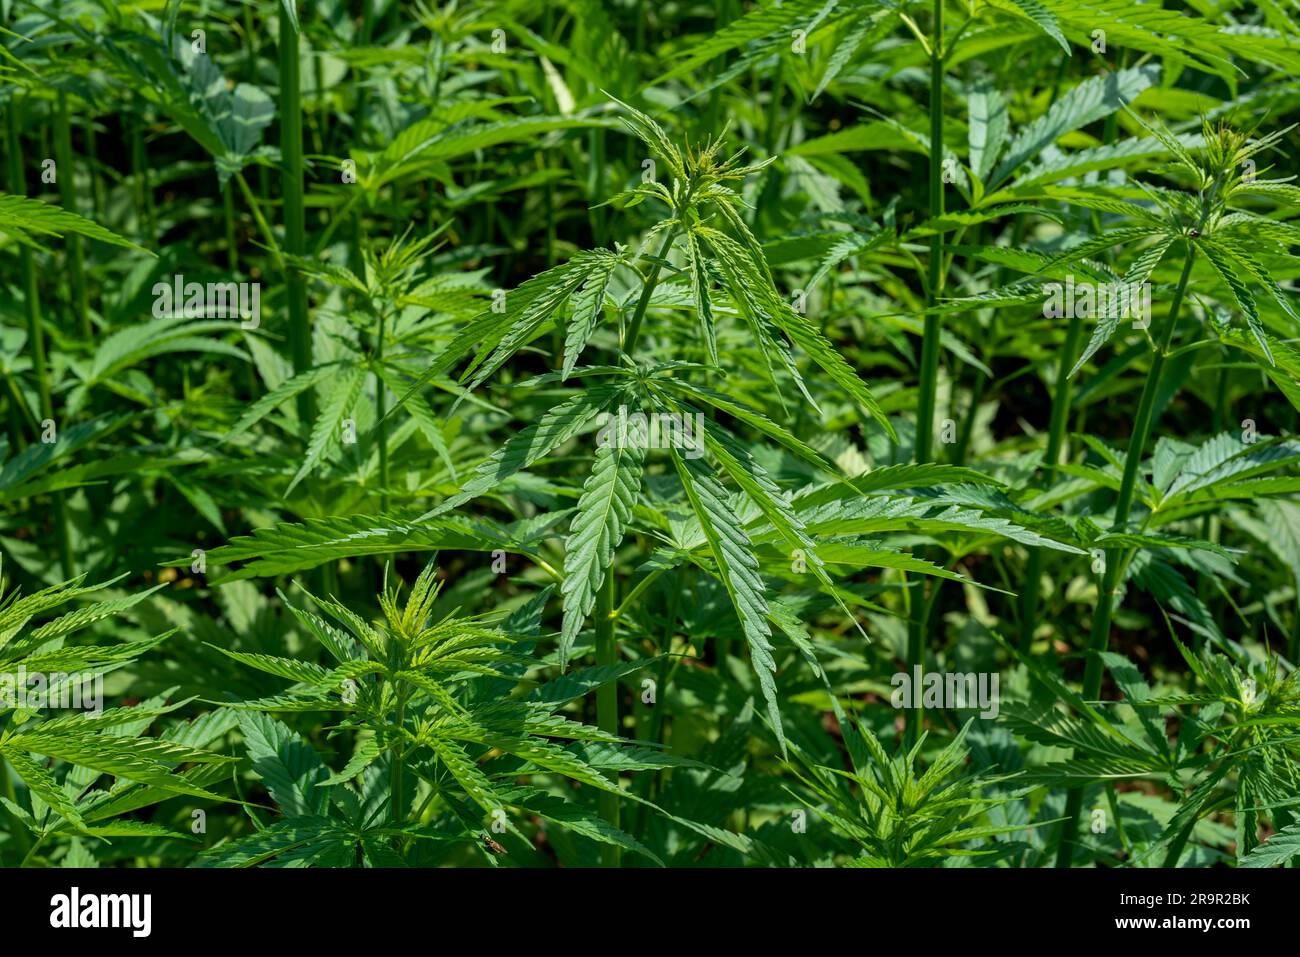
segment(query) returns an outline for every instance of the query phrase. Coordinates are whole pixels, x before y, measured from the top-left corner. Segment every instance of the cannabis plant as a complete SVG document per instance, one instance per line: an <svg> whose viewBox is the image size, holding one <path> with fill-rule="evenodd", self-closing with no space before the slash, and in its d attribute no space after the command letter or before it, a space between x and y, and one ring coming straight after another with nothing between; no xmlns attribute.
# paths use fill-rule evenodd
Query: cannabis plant
<svg viewBox="0 0 1300 957"><path fill-rule="evenodd" d="M529 845L518 820L537 817L596 841L658 859L637 840L572 799L529 779L554 776L604 793L623 793L606 775L611 771L644 771L690 763L557 714L562 705L619 677L625 668L588 669L548 683L537 683L526 695L503 698L501 692L525 678L533 639L482 619L434 613L441 587L435 563L428 563L403 602L396 587L386 587L379 600L384 620L370 624L336 600L312 599L333 621L291 605L294 615L334 661L327 669L297 659L228 651L230 658L293 683L283 694L235 703L252 768L270 791L281 817L243 837L219 846L207 856L208 863L249 865L269 861L346 865L361 859L375 867L401 861L408 850L416 861L427 859L419 842L457 842L477 848L489 861L509 851L501 843L508 834ZM332 772L310 744L269 713L337 712L330 737L351 741L345 766ZM511 621L518 623L537 616L548 595L544 592Z"/></svg>
<svg viewBox="0 0 1300 957"><path fill-rule="evenodd" d="M113 642L84 642L78 633L126 612L149 596L149 591L98 600L86 598L114 583L85 586L81 577L31 593L0 589L0 755L4 792L0 797L8 819L8 840L3 850L9 864L26 864L64 855L83 863L99 856L99 846L112 853L114 840L159 837L190 841L191 836L161 823L132 818L131 813L180 796L205 804L227 800L209 788L224 776L228 758L204 749L222 733L211 719L174 723L163 735L145 736L147 729L188 702L163 695L116 707L104 707L104 676L129 670L138 657L159 647L171 634ZM12 772L25 789L21 803L15 791ZM50 613L74 601L78 606L51 618Z"/></svg>
<svg viewBox="0 0 1300 957"><path fill-rule="evenodd" d="M0 546L11 593L0 601L0 675L85 675L105 688L102 709L0 704L0 864L334 867L1274 867L1296 862L1295 672L1300 653L1300 356L1295 339L1300 29L1289 6L1042 0L793 0L674 5L586 0L342 4L17 0L0 23ZM951 691L987 689L978 709Z"/></svg>

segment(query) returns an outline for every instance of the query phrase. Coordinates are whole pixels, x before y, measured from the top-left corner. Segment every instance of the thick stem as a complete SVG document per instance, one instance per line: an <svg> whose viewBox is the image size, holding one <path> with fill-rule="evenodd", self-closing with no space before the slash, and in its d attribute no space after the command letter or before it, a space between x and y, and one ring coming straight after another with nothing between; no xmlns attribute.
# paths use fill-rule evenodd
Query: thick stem
<svg viewBox="0 0 1300 957"><path fill-rule="evenodd" d="M233 190L228 182L222 191L223 201L223 215L225 230L227 253L227 265L232 274L238 271L237 235L233 199Z"/></svg>
<svg viewBox="0 0 1300 957"><path fill-rule="evenodd" d="M929 203L931 219L941 217L944 211L944 200L942 174L943 148L943 79L944 73L943 0L934 0L933 25L931 45ZM930 462L937 387L940 329L939 315L927 311L923 332L914 458L917 463ZM914 675L917 667L924 668L924 637L932 604L925 596L926 586L923 579L918 585L920 614L911 615L907 651L908 673ZM926 295L927 308L936 305L942 285L944 245L942 232L936 231L931 238ZM905 745L910 748L917 740L924 718L923 708L908 708L905 732Z"/></svg>
<svg viewBox="0 0 1300 957"><path fill-rule="evenodd" d="M943 216L945 207L942 174L943 152L943 86L944 66L943 35L943 0L935 0L931 53L930 104L929 214L932 219ZM933 431L940 343L940 323L938 314L927 313L924 322L914 457L918 463L930 461ZM926 296L927 307L935 306L942 284L942 265L944 250L943 233L936 230L930 242Z"/></svg>
<svg viewBox="0 0 1300 957"><path fill-rule="evenodd" d="M382 512L388 512L388 496L387 491L389 486L386 405L385 385L378 371L382 367L384 352L384 340L386 332L386 313L381 312L379 316L377 340L375 350L375 360L376 366L375 379L377 410L377 435L379 466L379 478L381 490L380 503Z"/></svg>
<svg viewBox="0 0 1300 957"><path fill-rule="evenodd" d="M54 421L35 263L32 249L24 243L20 248L20 267L33 376L36 378L40 416L43 421L37 436L38 441L44 441L44 421ZM8 122L6 126L6 146L9 157L9 183L11 194L26 196L26 183L22 165L18 105L11 99L8 110ZM71 579L74 573L69 530L63 491L52 492L54 511L54 524L62 573L65 579Z"/></svg>
<svg viewBox="0 0 1300 957"><path fill-rule="evenodd" d="M102 191L97 152L97 143L94 116L85 119L84 130L87 162L89 170L92 199L92 210L97 220L103 209Z"/></svg>
<svg viewBox="0 0 1300 957"><path fill-rule="evenodd" d="M400 736L404 724L406 705L405 695L399 690L397 706L397 727L399 734L399 742L393 746L390 752L391 759L390 768L390 811L394 826L399 826L405 822L405 806L402 799L403 785L403 768L402 757L403 746Z"/></svg>
<svg viewBox="0 0 1300 957"><path fill-rule="evenodd" d="M597 666L617 665L618 655L613 614L616 604L615 598L616 582L613 566L606 570L606 578L598 592L595 616L595 650ZM610 681L597 688L597 724L601 731L616 735L620 732L618 716L618 681ZM619 827L620 807L618 795L602 791L598 797L598 811L602 819L614 827ZM618 867L621 861L621 849L613 845L602 845L601 857L603 866ZM617 771L608 775L612 781L617 781Z"/></svg>
<svg viewBox="0 0 1300 957"><path fill-rule="evenodd" d="M30 849L31 841L26 826L22 824L15 814L5 807L4 816L8 823L10 842L17 854L26 855ZM0 756L0 792L12 805L17 806L16 792L8 763Z"/></svg>
<svg viewBox="0 0 1300 957"><path fill-rule="evenodd" d="M632 356L639 338L643 321L651 298L658 281L664 261L680 227L675 225L670 230L659 250L649 276L644 283L642 293L638 300L625 337L623 349L625 354Z"/></svg>
<svg viewBox="0 0 1300 957"><path fill-rule="evenodd" d="M1183 270L1172 301L1162 343L1155 355L1147 375L1129 443L1112 525L1112 531L1121 531L1127 526L1137 478L1154 415L1154 408L1164 364L1172 342L1185 291L1188 284L1195 256L1195 247L1189 243ZM1100 692L1102 673L1101 654L1107 647L1115 599L1125 561L1126 550L1118 548L1106 550L1105 565L1089 642L1081 695L1086 702L1096 700ZM1075 789L1069 796L1058 844L1056 863L1058 867L1070 867L1077 838L1077 821L1082 808L1083 789Z"/></svg>
<svg viewBox="0 0 1300 957"><path fill-rule="evenodd" d="M283 3L279 12L280 131L282 159L282 185L285 238L284 249L288 255L302 257L305 253L305 233L303 199L303 165L302 122L299 69L299 35ZM289 334L294 373L305 372L311 365L311 334L308 317L305 279L296 267L286 261L284 268L287 287L290 325ZM304 390L297 398L298 418L305 428L314 418L314 398L311 390Z"/></svg>

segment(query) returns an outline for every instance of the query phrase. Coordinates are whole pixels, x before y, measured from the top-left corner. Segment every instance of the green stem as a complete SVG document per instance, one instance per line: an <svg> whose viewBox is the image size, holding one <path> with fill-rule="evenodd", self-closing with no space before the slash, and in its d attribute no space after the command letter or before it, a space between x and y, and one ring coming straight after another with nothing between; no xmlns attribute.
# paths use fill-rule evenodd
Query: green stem
<svg viewBox="0 0 1300 957"><path fill-rule="evenodd" d="M282 188L284 208L285 251L288 255L302 257L305 252L305 233L303 199L303 163L302 122L299 67L299 35L285 5L280 4L279 15L280 143L282 155ZM290 324L289 335L292 360L295 373L302 373L311 366L311 336L307 308L306 284L303 275L290 263L285 263ZM314 398L311 390L305 390L296 398L299 421L305 425L314 420Z"/></svg>
<svg viewBox="0 0 1300 957"><path fill-rule="evenodd" d="M406 700L404 693L399 690L397 705L397 726L399 741L391 748L390 771L390 810L394 825L399 826L404 823L404 806L402 801L403 779L402 745L401 736L405 718Z"/></svg>
<svg viewBox="0 0 1300 957"><path fill-rule="evenodd" d="M94 116L86 119L84 126L85 144L90 177L92 200L92 210L96 219L100 216L103 206L102 191L97 152L97 143Z"/></svg>
<svg viewBox="0 0 1300 957"><path fill-rule="evenodd" d="M598 592L595 616L595 650L597 666L617 665L618 657L614 617L616 583L614 570L612 566L607 570L605 580ZM597 725L603 732L619 735L618 704L618 681L609 681L597 688ZM603 820L615 827L619 826L620 808L618 795L603 791L598 795L598 812ZM621 849L613 845L602 845L601 858L603 867L618 867L621 861ZM617 781L617 771L608 775L612 781Z"/></svg>
<svg viewBox="0 0 1300 957"><path fill-rule="evenodd" d="M39 409L41 420L54 420L35 263L31 248L24 243L20 248L20 267L32 368L37 384ZM20 122L17 102L11 99L8 111L8 122L6 126L6 146L9 158L9 178L10 192L19 196L26 196L26 183L21 161ZM55 526L61 570L66 580L74 576L69 530L63 491L52 492ZM38 430L37 441L42 439Z"/></svg>
<svg viewBox="0 0 1300 957"><path fill-rule="evenodd" d="M1195 257L1195 247L1189 243L1182 273L1171 304L1162 344L1155 354L1146 378L1129 443L1112 525L1112 531L1122 531L1127 525L1137 479L1154 415L1155 402L1165 361L1169 352ZM1095 701L1100 693L1102 674L1101 654L1107 647L1116 594L1124 565L1125 549L1118 548L1106 550L1105 565L1090 637L1081 694L1085 701ZM1072 791L1067 801L1065 820L1059 836L1056 863L1058 867L1070 867L1077 838L1077 824L1082 805L1082 788Z"/></svg>
<svg viewBox="0 0 1300 957"><path fill-rule="evenodd" d="M658 281L662 265L681 226L674 226L670 230L659 250L658 254L635 307L624 341L623 351L627 356L632 356L639 338L643 321L651 298Z"/></svg>
<svg viewBox="0 0 1300 957"><path fill-rule="evenodd" d="M940 218L945 210L942 176L943 144L944 9L942 0L934 0L931 48L930 114L929 210L931 218ZM927 312L924 321L920 367L918 407L914 456L917 463L930 462L937 386L940 331L939 315ZM924 639L932 602L924 599L926 585L923 580L918 586L921 590L920 614L910 616L907 650L908 674L915 674L915 668L924 666ZM942 233L937 231L931 238L926 295L927 309L936 304L943 280L942 269L944 246ZM905 730L905 745L909 748L915 744L924 720L923 708L908 708Z"/></svg>
<svg viewBox="0 0 1300 957"><path fill-rule="evenodd" d="M45 835L41 835L32 845L18 867L26 867L31 861L45 840Z"/></svg>
<svg viewBox="0 0 1300 957"><path fill-rule="evenodd" d="M943 145L943 93L944 57L942 38L943 28L943 0L935 0L933 35L931 46L929 194L929 214L932 219L942 217L945 207L942 177ZM938 314L927 313L924 320L919 389L919 400L914 455L917 463L930 462L940 343L940 323ZM938 230L931 238L926 295L927 308L936 304L942 285L943 234Z"/></svg>
<svg viewBox="0 0 1300 957"><path fill-rule="evenodd" d="M256 195L247 182L242 172L235 174L235 178L249 206L256 223L275 259L277 266L284 269L283 254L271 228L262 211Z"/></svg>
<svg viewBox="0 0 1300 957"><path fill-rule="evenodd" d="M21 822L16 815L5 807L4 814L7 822L10 841L17 853L26 855L30 847L30 837L25 826ZM12 804L17 806L16 793L8 763L0 756L0 793Z"/></svg>
<svg viewBox="0 0 1300 957"><path fill-rule="evenodd" d="M378 331L375 353L376 370L375 377L378 422L376 427L379 463L379 478L381 490L380 499L381 512L388 512L388 494L389 480L385 385L377 370L382 367L384 352L384 340L386 332L386 312L381 311L379 316Z"/></svg>
<svg viewBox="0 0 1300 957"><path fill-rule="evenodd" d="M227 252L227 262L229 270L235 274L238 270L237 236L233 198L233 192L228 183L222 191L223 203L223 214L225 229Z"/></svg>

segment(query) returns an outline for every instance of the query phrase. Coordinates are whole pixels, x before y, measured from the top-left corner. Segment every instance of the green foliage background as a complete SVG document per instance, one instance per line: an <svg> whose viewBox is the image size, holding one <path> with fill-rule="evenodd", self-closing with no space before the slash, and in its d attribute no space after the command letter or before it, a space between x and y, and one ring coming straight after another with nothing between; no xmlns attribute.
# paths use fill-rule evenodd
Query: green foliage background
<svg viewBox="0 0 1300 957"><path fill-rule="evenodd" d="M102 712L0 706L0 864L7 866L1286 866L1300 860L1300 483L1296 135L1300 42L1295 3L1140 3L1099 0L454 3L5 2L0 51L6 182L0 197L0 672L100 675L107 693ZM953 701L894 707L894 676L915 671L997 676L997 716ZM1147 321L1055 309L1051 284L1150 285ZM260 285L258 319L158 305L175 279ZM684 442L609 441L621 410L698 423Z"/></svg>

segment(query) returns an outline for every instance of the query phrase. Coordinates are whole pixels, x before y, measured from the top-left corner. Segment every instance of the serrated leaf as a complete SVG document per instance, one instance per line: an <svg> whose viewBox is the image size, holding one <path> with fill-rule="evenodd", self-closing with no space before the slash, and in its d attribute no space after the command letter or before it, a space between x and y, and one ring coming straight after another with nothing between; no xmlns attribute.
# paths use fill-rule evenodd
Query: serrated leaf
<svg viewBox="0 0 1300 957"><path fill-rule="evenodd" d="M629 442L614 437L596 451L591 474L584 486L565 546L563 594L563 622L559 645L559 662L563 670L583 622L594 608L597 592L613 564L614 556L631 516L639 490L645 450L642 444L633 437Z"/></svg>

